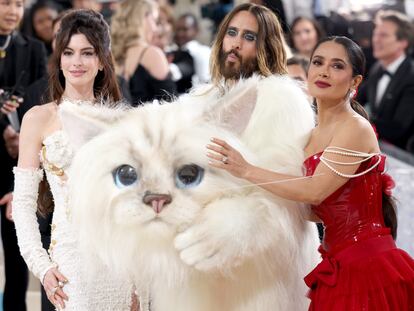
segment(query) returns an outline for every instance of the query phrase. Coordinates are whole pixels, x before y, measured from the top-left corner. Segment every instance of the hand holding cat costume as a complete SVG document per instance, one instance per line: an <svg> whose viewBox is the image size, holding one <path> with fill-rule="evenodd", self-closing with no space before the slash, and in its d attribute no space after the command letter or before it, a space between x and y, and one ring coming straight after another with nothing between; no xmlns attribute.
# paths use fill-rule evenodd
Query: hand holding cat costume
<svg viewBox="0 0 414 311"><path fill-rule="evenodd" d="M211 137L219 135L239 148L249 160L269 168L300 175L303 156L303 147L313 126L313 114L303 93L290 79L283 77L260 78L256 76L237 84L220 98L217 90L213 89L203 95L192 94L179 99L176 103L160 105L154 104L126 111L109 125L101 120L109 114L96 112L94 117L88 117L91 107L76 107L77 112L62 114L65 130L71 140L78 139L74 147L77 152L69 171L70 195L70 208L73 221L78 227L80 245L93 267L101 260L126 279L132 277L139 293L149 290L152 310L240 311L245 310L304 310L308 305L303 277L318 260L316 251L318 240L314 225L306 221L307 208L291 208L298 203L280 199L227 174L208 167L205 146ZM82 138L89 142L83 145Z"/></svg>

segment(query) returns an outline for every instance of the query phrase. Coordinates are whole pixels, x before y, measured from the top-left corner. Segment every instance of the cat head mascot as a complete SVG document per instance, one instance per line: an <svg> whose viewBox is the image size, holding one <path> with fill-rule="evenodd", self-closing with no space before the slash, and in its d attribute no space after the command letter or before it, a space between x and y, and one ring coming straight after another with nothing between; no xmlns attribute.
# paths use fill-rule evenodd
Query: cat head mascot
<svg viewBox="0 0 414 311"><path fill-rule="evenodd" d="M76 152L69 174L71 217L79 237L80 247L93 266L94 259L102 261L114 272L133 279L139 293L149 292L153 310L269 310L275 306L292 306L292 310L307 303L302 278L315 262L317 237L313 226L305 222L306 208L277 197L226 172L209 167L206 146L212 137L218 137L225 140L241 152L247 160L258 165L293 174L301 174L302 150L313 124L313 116L306 100L295 104L283 103L285 110L296 110L300 113L286 120L276 114L271 117L262 111L262 119L256 115L258 109L273 111L273 107L261 107L260 99L264 92L258 78L255 77L241 82L217 101L205 95L190 94L170 104L148 104L141 107L114 113L113 119L110 110L101 111L93 107L78 107L71 111L62 111L62 118ZM302 297L293 303L288 295L293 291ZM279 130L285 124L300 122L300 126ZM282 80L286 87L294 87L292 83L282 78L273 78ZM280 101L285 94L278 94Z"/></svg>

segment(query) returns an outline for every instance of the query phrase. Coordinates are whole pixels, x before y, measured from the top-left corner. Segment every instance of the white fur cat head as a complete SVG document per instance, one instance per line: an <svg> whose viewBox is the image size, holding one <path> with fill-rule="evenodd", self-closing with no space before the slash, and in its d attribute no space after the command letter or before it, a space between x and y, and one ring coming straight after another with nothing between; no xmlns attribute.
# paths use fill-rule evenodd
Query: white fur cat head
<svg viewBox="0 0 414 311"><path fill-rule="evenodd" d="M232 213L223 214L223 207L213 211L217 224L211 231L220 232L224 229L238 227L244 232L246 227L240 224L240 218L251 219L251 214L239 211L249 196L255 207L251 212L257 215L256 202L269 202L269 209L262 208L262 219L249 227L268 225L265 229L249 231L249 239L260 249L272 242L283 250L284 254L294 254L300 251L295 246L303 238L303 218L299 209L279 208L274 203L275 197L249 186L226 173L208 166L205 147L213 136L222 138L234 146L251 162L291 174L300 174L304 147L313 124L313 115L304 95L292 82L283 77L269 77L260 82L257 76L237 84L222 97L214 90L182 97L175 103L162 105L150 104L140 108L117 112L112 116L110 111L81 112L68 117L63 114L61 119L70 121L64 127L73 141L84 143L85 138L89 141L79 149L68 172L69 180L72 218L79 234L81 247L94 265L96 255L108 265L125 276L137 273L134 278L147 285L154 276L167 275L167 281L176 284L187 277L192 270L181 261L172 241L179 232L192 224L199 225L212 205L232 200ZM162 194L160 201L170 201L160 212L158 203L152 204L148 198ZM239 233L240 247L232 253L237 257L247 238ZM266 262L284 262L280 253L273 247L277 254ZM232 236L235 231L231 230L218 236ZM260 156L260 161L251 155L249 149ZM260 243L256 242L261 232L265 238ZM239 140L240 135L249 150ZM222 244L220 238L214 244Z"/></svg>
<svg viewBox="0 0 414 311"><path fill-rule="evenodd" d="M154 265L165 266L172 265L173 240L177 233L196 221L206 204L220 197L228 196L241 191L238 187L244 183L222 171L211 168L208 163L206 146L212 137L220 137L239 149L250 161L255 159L233 134L221 126L224 119L227 127L231 127L235 107L248 99L247 110L251 110L254 105L255 87L247 85L233 99L234 107L229 100L226 105L219 107L214 103L180 102L169 104L150 104L138 108L116 113L116 118L110 122L103 122L98 110L81 114L62 113L63 123L70 122L65 127L68 132L73 131L84 137L96 136L78 150L69 172L71 206L73 222L78 228L81 247L91 254L96 254L106 263L119 271L128 266L126 262L132 258L138 263L148 262L148 258L141 260L142 256L150 256ZM149 195L164 195L167 201L160 212L152 202L145 202ZM235 132L240 132L245 125L241 122L235 124ZM85 133L79 133L79 129L83 129ZM84 119L87 125L81 126ZM176 265L182 265L177 259ZM107 114L111 111L101 112Z"/></svg>

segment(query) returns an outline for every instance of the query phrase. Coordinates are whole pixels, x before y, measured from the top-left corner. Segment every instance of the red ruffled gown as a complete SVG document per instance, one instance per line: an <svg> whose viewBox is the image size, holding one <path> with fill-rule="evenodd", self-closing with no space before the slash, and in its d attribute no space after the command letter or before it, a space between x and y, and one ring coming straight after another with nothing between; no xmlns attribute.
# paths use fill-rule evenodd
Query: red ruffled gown
<svg viewBox="0 0 414 311"><path fill-rule="evenodd" d="M323 259L319 265L305 277L305 281L310 289L309 296L311 303L309 310L324 311L351 311L414 310L414 260L404 251L396 247L389 229L385 227L382 211L382 197L383 189L388 185L384 173L385 156L381 156L381 161L379 165L369 172L359 177L352 178L340 188L317 206L312 206L313 211L323 221L325 229L323 242L319 249ZM306 159L304 163L307 177L312 175L320 161L321 152ZM378 155L361 164L357 172L363 172L377 162Z"/></svg>

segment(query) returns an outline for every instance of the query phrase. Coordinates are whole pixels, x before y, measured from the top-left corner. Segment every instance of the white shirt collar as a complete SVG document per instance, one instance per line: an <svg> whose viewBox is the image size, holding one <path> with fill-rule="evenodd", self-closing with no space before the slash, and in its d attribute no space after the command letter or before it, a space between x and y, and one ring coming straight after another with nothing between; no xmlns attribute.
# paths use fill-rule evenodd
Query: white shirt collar
<svg viewBox="0 0 414 311"><path fill-rule="evenodd" d="M386 70L391 74L395 74L395 73L401 64L405 59L406 58L406 54L404 52L402 55L390 64L387 67L386 65Z"/></svg>
<svg viewBox="0 0 414 311"><path fill-rule="evenodd" d="M182 47L187 49L191 49L190 48L195 46L199 44L198 43L196 40L190 40L190 41L183 45Z"/></svg>

